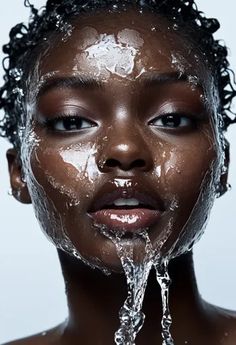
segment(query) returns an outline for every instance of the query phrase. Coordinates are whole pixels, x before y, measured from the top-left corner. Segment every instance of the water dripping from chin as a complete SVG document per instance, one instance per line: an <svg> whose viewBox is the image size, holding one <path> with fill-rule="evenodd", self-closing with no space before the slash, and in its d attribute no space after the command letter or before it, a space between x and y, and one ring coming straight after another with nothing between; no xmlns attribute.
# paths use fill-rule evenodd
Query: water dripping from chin
<svg viewBox="0 0 236 345"><path fill-rule="evenodd" d="M171 282L170 275L169 277L168 270L169 259L165 259L162 261L157 262L154 266L156 271L156 279L161 289L162 307L162 317L161 324L162 332L161 332L163 343L162 341L162 345L174 345L174 343L170 330L172 323L172 319L169 306L169 289Z"/></svg>
<svg viewBox="0 0 236 345"><path fill-rule="evenodd" d="M134 235L135 239L142 242L144 249L144 255L141 260L137 259L134 246L129 241L125 241L123 234L113 233L103 228L102 233L110 239L115 244L116 250L126 277L127 287L127 297L123 305L120 309L119 314L120 327L116 332L114 338L116 345L134 345L138 334L141 330L144 324L145 319L145 315L142 311L143 302L147 285L148 277L153 266L155 268L157 281L161 288L161 293L163 313L162 322L161 321L162 331L163 345L174 345L174 343L170 332L171 322L171 318L169 306L169 287L171 282L168 273L168 264L169 260L162 257L160 249L154 249L146 229Z"/></svg>

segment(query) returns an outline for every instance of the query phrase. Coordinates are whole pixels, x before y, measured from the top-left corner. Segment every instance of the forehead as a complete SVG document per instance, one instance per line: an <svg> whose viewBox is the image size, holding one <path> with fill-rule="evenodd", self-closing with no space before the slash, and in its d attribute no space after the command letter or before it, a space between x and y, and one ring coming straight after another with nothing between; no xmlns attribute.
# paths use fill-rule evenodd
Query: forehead
<svg viewBox="0 0 236 345"><path fill-rule="evenodd" d="M117 80L128 82L135 80L141 76L152 72L159 73L170 73L177 72L180 76L183 74L199 79L202 84L206 84L209 80L210 72L204 63L200 53L190 40L180 31L175 31L169 21L159 15L150 13L145 13L141 14L137 11L133 10L122 13L99 13L88 16L83 15L72 20L72 31L70 35L59 34L50 41L47 51L40 60L39 69L37 74L39 78L45 79L53 74L65 75L72 75L81 74L87 76L96 77L106 82L111 82Z"/></svg>

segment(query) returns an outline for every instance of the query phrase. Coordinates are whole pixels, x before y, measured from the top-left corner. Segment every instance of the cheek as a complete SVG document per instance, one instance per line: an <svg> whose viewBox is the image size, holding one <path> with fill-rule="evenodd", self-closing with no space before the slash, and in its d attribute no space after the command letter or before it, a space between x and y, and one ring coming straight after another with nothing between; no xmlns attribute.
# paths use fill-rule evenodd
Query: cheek
<svg viewBox="0 0 236 345"><path fill-rule="evenodd" d="M32 152L30 161L33 180L44 189L44 191L50 199L54 201L56 207L59 209L66 206L78 206L83 207L84 201L87 197L89 199L90 195L94 188L94 182L98 177L99 172L98 171L95 159L96 151L93 145L71 145L64 147L57 147L55 148L44 146L42 142L39 147Z"/></svg>
<svg viewBox="0 0 236 345"><path fill-rule="evenodd" d="M220 148L216 145L212 145L207 136L199 139L200 140L187 143L186 148L180 145L162 151L162 159L158 158L160 164L156 169L156 174L159 174L160 186L165 197L169 211L168 216L172 221L171 224L172 230L165 249L172 257L186 252L200 237L203 231L215 198L215 187L218 180L221 162L220 157Z"/></svg>
<svg viewBox="0 0 236 345"><path fill-rule="evenodd" d="M214 160L214 154L203 154L203 152L196 152L196 148L192 149L191 148L182 150L176 149L172 150L169 156L169 158L164 164L163 171L164 169L164 177L166 188L169 193L176 194L176 197L181 200L190 198L194 199L199 194L202 182L206 173L212 170L212 164Z"/></svg>
<svg viewBox="0 0 236 345"><path fill-rule="evenodd" d="M162 143L159 143L156 151L157 153L155 159L155 168L153 172L153 176L158 182L163 194L169 199L171 195L174 196L179 200L183 200L194 199L198 196L202 186L203 180L210 183L214 180L215 181L219 175L221 149L219 145L212 142L213 137L212 133L202 133L195 136L182 138L175 138L174 141L163 140ZM208 177L205 179L206 174Z"/></svg>
<svg viewBox="0 0 236 345"><path fill-rule="evenodd" d="M93 251L89 246L87 249L88 225L85 215L92 196L94 192L94 182L98 177L99 173L95 159L96 151L93 145L73 145L62 147L50 146L42 139L38 146L31 150L30 156L28 162L28 176L27 180L36 216L43 231L51 242L57 247L71 254L82 261L89 266L97 265L92 258L95 256ZM93 238L90 233L90 243Z"/></svg>

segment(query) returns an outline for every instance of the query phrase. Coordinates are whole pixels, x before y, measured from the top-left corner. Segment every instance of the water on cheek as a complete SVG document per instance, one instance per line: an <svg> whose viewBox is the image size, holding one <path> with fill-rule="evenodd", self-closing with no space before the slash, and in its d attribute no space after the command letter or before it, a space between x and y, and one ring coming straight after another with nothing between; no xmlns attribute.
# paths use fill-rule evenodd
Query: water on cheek
<svg viewBox="0 0 236 345"><path fill-rule="evenodd" d="M71 166L78 174L81 178L92 183L98 178L99 174L95 158L97 153L96 144L90 145L82 145L78 144L76 145L72 145L64 149L60 149L60 155L62 159L65 164Z"/></svg>
<svg viewBox="0 0 236 345"><path fill-rule="evenodd" d="M31 126L31 119L27 122L21 144L21 155L24 171L25 181L27 182L27 186L30 193L32 202L35 212L35 214L43 231L50 240L57 246L63 236L63 230L61 226L61 221L60 217L57 213L55 206L51 200L47 196L43 188L34 177L33 169L31 164L31 160L32 156L35 156L35 161L39 164L36 153L39 147L41 142L40 138L36 135L34 130Z"/></svg>
<svg viewBox="0 0 236 345"><path fill-rule="evenodd" d="M203 161L198 159L196 155L194 160L194 157L190 157L187 162L186 168L188 169L188 166L195 166L197 170L189 175L190 169L186 176L184 169L180 169L180 175L184 174L184 180L181 182L186 181L182 188L184 189L186 184L190 191L195 189L197 193L195 201L191 208L191 211L188 218L182 228L177 240L173 244L169 252L169 257L173 258L187 252L192 249L193 245L200 239L203 234L207 224L212 207L216 197L216 185L220 178L221 174L221 168L222 162L219 158L220 152L222 152L220 143L208 131L202 131L204 139L208 144L208 148L209 152L212 152L206 162L204 157L202 157ZM196 179L199 174L200 178ZM192 151L194 156L194 148ZM215 140L214 144L211 142ZM213 155L214 149L216 151ZM172 170L171 166L170 172Z"/></svg>
<svg viewBox="0 0 236 345"><path fill-rule="evenodd" d="M82 256L79 251L74 245L69 237L64 223L62 211L57 208L56 204L45 191L44 184L40 184L40 180L35 173L35 168L45 173L44 175L48 183L53 187L54 195L58 192L64 196L67 201L65 204L65 211L71 207L80 207L80 199L78 189L70 187L61 182L55 174L55 166L53 172L50 168L49 159L46 170L39 157L42 152L43 142L36 134L32 125L32 121L29 119L23 133L21 148L21 154L24 170L24 175L31 197L36 217L42 230L49 240L58 248L77 258L92 268L99 267L104 274L109 274L108 270L101 265L93 264ZM93 164L88 161L94 161L94 148L90 147L90 155L88 146L87 153L81 152L88 158L83 161L83 170L81 164L77 164L79 159L70 154L70 147L63 156L62 149L59 156L66 166L73 169L73 177L80 173L79 177L86 180L92 186L91 181L95 176L92 170ZM49 151L44 150L44 154L48 155L50 159L50 148ZM79 171L80 167L83 172Z"/></svg>
<svg viewBox="0 0 236 345"><path fill-rule="evenodd" d="M175 149L169 150L164 149L164 145L160 142L159 145L159 149L161 153L159 158L155 162L155 168L152 174L154 179L157 181L159 186L164 186L164 192L167 199L171 201L169 206L169 210L174 213L179 207L180 202L177 194L174 193L171 181L173 181L173 177L180 176L182 172L182 168L179 163L178 154ZM171 228L170 224L168 228ZM167 235L170 235L169 231ZM172 221L174 221L173 219L172 217Z"/></svg>

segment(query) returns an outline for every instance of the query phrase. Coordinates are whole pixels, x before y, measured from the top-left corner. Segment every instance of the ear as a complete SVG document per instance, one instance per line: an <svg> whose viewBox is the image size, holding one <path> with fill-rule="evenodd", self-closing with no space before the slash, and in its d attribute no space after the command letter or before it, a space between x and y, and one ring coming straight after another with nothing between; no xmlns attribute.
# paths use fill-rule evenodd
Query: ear
<svg viewBox="0 0 236 345"><path fill-rule="evenodd" d="M14 149L9 149L6 154L8 162L8 167L9 171L11 188L12 188L12 193L15 198L22 203L26 204L30 204L31 203L31 199L29 193L26 182L23 181L22 174L22 167L18 152Z"/></svg>
<svg viewBox="0 0 236 345"><path fill-rule="evenodd" d="M225 139L225 145L224 152L225 156L223 168L224 166L224 168L221 175L220 180L219 197L223 195L229 190L228 177L228 171L230 160L230 146L229 142Z"/></svg>

